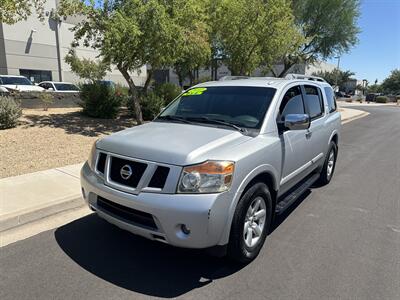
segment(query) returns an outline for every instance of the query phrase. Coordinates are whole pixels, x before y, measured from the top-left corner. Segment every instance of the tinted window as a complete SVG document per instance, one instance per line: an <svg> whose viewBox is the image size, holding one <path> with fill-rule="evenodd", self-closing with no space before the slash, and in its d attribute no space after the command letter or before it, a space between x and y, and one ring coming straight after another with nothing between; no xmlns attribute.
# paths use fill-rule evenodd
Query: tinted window
<svg viewBox="0 0 400 300"><path fill-rule="evenodd" d="M289 89L285 94L282 100L279 112L280 116L277 118L283 121L285 116L288 114L305 114L304 106L300 88L301 87L297 86Z"/></svg>
<svg viewBox="0 0 400 300"><path fill-rule="evenodd" d="M50 83L41 83L43 84L39 84L39 86L45 88L46 89L53 88Z"/></svg>
<svg viewBox="0 0 400 300"><path fill-rule="evenodd" d="M56 90L61 91L78 91L78 89L75 85L71 84L59 83L54 83L54 84L56 88Z"/></svg>
<svg viewBox="0 0 400 300"><path fill-rule="evenodd" d="M7 85L32 85L32 84L27 78L23 77L2 77L1 80L2 80L2 84Z"/></svg>
<svg viewBox="0 0 400 300"><path fill-rule="evenodd" d="M170 105L159 117L174 116L185 118L193 118L204 117L216 120L220 120L238 125L243 127L259 129L276 90L272 88L256 87L208 87L204 88L194 88L183 94Z"/></svg>
<svg viewBox="0 0 400 300"><path fill-rule="evenodd" d="M33 70L24 69L20 69L20 75L24 76L30 79L32 82L37 83L45 81L51 81L52 79L52 73L51 71Z"/></svg>
<svg viewBox="0 0 400 300"><path fill-rule="evenodd" d="M322 115L323 111L323 104L320 92L318 88L313 86L304 86L306 94L305 97L305 105L307 109L308 114L309 114L311 119L316 118Z"/></svg>
<svg viewBox="0 0 400 300"><path fill-rule="evenodd" d="M333 90L329 87L325 87L324 89L325 91L326 97L327 95L327 100L329 112L337 111L336 110L336 102Z"/></svg>

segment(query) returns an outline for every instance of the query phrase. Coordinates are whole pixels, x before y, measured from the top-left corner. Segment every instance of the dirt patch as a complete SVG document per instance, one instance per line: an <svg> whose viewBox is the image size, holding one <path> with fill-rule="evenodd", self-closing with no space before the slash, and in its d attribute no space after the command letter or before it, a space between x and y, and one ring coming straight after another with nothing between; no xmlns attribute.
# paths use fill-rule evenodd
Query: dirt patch
<svg viewBox="0 0 400 300"><path fill-rule="evenodd" d="M82 162L86 160L91 147L94 141L103 136L135 125L135 121L124 110L118 119L113 120L89 118L80 113L80 109L72 108L62 108L58 109L51 109L47 112L39 109L25 109L21 118L18 127L0 131L0 178L18 175Z"/></svg>

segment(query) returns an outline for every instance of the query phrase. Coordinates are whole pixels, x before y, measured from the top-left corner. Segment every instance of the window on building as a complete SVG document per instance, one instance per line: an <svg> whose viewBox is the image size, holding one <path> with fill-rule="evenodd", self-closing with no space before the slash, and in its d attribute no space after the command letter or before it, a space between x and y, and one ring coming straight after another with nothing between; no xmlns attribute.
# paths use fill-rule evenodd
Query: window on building
<svg viewBox="0 0 400 300"><path fill-rule="evenodd" d="M34 83L38 83L44 81L52 81L52 72L50 71L38 70L20 69L20 75L24 76L31 80Z"/></svg>
<svg viewBox="0 0 400 300"><path fill-rule="evenodd" d="M309 86L305 85L304 88L306 93L305 96L305 105L307 109L308 114L309 114L311 119L315 119L322 115L323 113L323 103L320 90L317 87L313 86Z"/></svg>
<svg viewBox="0 0 400 300"><path fill-rule="evenodd" d="M337 107L334 93L331 87L326 87L324 88L327 99L328 107L330 113L336 111Z"/></svg>

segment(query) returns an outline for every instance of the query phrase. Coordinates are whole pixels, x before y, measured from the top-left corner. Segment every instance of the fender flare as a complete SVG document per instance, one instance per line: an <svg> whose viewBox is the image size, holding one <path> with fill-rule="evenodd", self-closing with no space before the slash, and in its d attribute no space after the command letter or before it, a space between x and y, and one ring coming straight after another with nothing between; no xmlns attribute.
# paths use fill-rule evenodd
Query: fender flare
<svg viewBox="0 0 400 300"><path fill-rule="evenodd" d="M264 164L257 167L250 172L242 181L234 196L229 209L228 219L225 224L224 229L221 235L220 241L218 245L226 245L229 241L229 237L230 233L231 225L236 208L237 204L241 197L243 192L249 183L257 176L264 173L268 173L273 179L273 188L276 192L279 187L279 182L278 178L279 178L278 172L272 165Z"/></svg>

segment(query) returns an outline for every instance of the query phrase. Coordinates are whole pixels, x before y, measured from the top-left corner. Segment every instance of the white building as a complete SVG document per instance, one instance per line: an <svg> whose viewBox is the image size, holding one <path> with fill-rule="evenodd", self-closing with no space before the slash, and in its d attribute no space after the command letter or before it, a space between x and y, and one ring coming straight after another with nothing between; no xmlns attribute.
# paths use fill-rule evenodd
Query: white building
<svg viewBox="0 0 400 300"><path fill-rule="evenodd" d="M73 33L70 29L76 24L77 18L70 18L58 22L51 18L52 12L57 8L58 0L48 0L45 4L45 19L43 23L34 14L25 21L19 22L13 25L0 24L0 74L11 75L22 75L27 77L36 83L45 80L76 82L80 80L75 74L71 72L69 65L65 63L64 59L70 48L71 43L73 40ZM91 48L79 47L77 51L78 56L93 59L97 58L98 52ZM106 75L105 79L126 85L125 80L118 70L114 69ZM139 73L132 74L136 84L143 85L147 76L146 67L142 67Z"/></svg>

